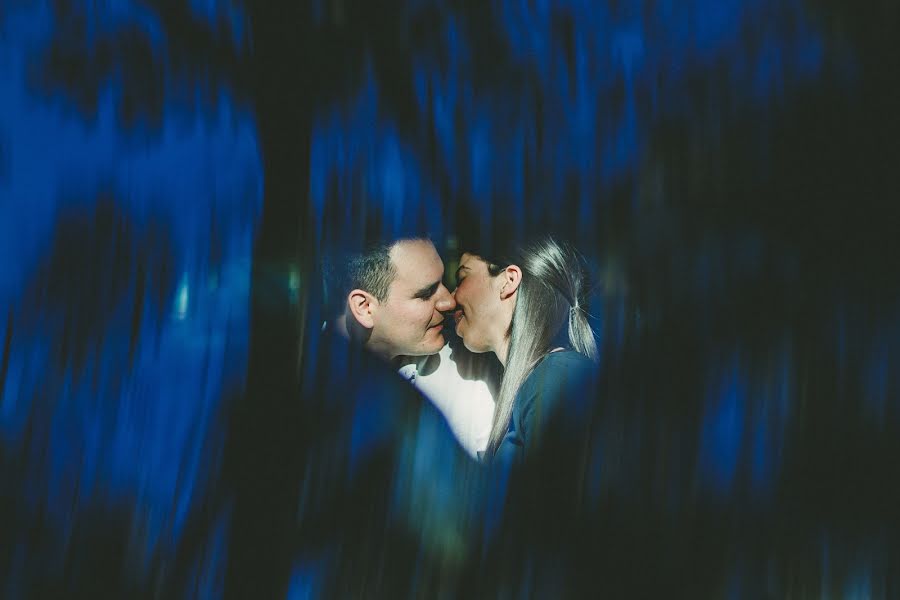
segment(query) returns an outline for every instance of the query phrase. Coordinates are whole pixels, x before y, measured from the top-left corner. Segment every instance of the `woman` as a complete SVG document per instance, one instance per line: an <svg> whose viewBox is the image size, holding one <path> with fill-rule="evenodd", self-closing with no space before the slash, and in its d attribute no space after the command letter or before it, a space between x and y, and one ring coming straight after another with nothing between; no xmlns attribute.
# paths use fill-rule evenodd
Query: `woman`
<svg viewBox="0 0 900 600"><path fill-rule="evenodd" d="M457 332L468 349L474 352L493 352L505 368L496 403L486 456L489 461L500 452L522 459L536 446L543 427L572 396L584 397L590 393L586 386L595 370L598 353L594 334L588 321L586 309L588 283L583 258L571 247L548 237L494 258L469 252L462 254L457 272L457 287L454 294L458 307L454 315Z"/></svg>

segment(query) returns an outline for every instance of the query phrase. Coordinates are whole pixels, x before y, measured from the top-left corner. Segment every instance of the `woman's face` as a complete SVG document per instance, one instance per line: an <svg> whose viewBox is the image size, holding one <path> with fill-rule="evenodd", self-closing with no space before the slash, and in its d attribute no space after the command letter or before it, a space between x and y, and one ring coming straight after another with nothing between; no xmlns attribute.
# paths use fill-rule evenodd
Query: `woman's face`
<svg viewBox="0 0 900 600"><path fill-rule="evenodd" d="M457 305L454 315L457 333L471 352L496 352L505 339L512 319L512 303L501 301L503 285L505 281L504 275L491 276L488 269L488 263L475 255L466 253L461 256L459 267L456 274L457 286L454 295Z"/></svg>

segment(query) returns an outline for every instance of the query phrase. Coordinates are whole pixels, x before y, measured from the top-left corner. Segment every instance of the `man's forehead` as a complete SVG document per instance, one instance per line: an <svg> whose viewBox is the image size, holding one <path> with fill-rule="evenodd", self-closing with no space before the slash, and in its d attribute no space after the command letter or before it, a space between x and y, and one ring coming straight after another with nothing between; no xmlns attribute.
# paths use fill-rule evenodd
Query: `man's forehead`
<svg viewBox="0 0 900 600"><path fill-rule="evenodd" d="M390 255L396 272L396 280L400 280L411 285L425 285L440 279L443 272L443 264L431 240L418 240L403 240L396 243L391 249Z"/></svg>

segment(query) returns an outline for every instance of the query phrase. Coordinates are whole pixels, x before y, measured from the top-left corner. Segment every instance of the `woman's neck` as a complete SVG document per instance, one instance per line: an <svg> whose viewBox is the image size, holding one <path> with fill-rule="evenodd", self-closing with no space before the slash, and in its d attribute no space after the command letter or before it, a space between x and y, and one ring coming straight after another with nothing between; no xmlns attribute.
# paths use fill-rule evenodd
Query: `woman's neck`
<svg viewBox="0 0 900 600"><path fill-rule="evenodd" d="M496 345L495 354L500 362L505 369L507 360L510 341L509 337L505 337L500 344Z"/></svg>

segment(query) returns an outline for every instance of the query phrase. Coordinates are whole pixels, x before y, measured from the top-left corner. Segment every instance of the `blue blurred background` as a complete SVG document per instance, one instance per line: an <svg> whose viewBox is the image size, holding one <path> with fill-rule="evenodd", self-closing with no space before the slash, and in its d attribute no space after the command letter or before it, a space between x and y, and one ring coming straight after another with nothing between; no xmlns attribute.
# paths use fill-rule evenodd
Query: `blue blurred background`
<svg viewBox="0 0 900 600"><path fill-rule="evenodd" d="M900 406L900 245L898 143L900 132L900 5L885 0L861 7L842 0L558 0L554 1L134 0L29 2L2 0L0 15L0 597L308 597L327 594L327 563L349 539L325 526L291 541L300 490L314 487L308 464L332 464L316 447L303 378L328 361L319 345L318 266L324 237L348 241L420 228L430 230L451 271L460 237L488 239L492 231L565 231L589 257L600 283L593 313L603 349L603 406L616 406L596 479L596 512L622 519L595 527L620 534L599 558L618 598L690 590L692 597L895 597L900 540ZM411 553L404 593L457 586L463 578L522 577L519 571L486 570L477 554L446 562L461 551L439 535L438 551ZM444 578L416 587L437 564Z"/></svg>

